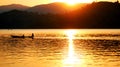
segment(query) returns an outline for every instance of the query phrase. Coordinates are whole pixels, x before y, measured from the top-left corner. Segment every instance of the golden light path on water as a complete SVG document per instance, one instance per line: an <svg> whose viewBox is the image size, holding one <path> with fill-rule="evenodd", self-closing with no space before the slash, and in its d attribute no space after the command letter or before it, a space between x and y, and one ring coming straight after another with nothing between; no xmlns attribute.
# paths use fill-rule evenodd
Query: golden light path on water
<svg viewBox="0 0 120 67"><path fill-rule="evenodd" d="M68 30L65 32L68 37L69 42L68 47L68 54L66 58L65 58L63 62L65 65L64 67L73 67L77 65L79 65L83 63L82 60L77 57L77 53L75 53L75 50L73 40L75 38L74 35L75 35L77 31L75 30Z"/></svg>

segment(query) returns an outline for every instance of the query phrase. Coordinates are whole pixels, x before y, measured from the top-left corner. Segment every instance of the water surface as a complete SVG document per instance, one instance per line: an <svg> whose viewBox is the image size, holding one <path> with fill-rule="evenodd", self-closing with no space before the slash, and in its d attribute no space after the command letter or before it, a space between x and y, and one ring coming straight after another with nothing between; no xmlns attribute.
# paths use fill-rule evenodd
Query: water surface
<svg viewBox="0 0 120 67"><path fill-rule="evenodd" d="M63 29L54 29L50 30L38 29L28 29L20 30L16 29L18 30L0 30L0 67L107 67L105 66L112 67L116 67L120 66L120 30L118 29L88 29L90 30L84 29L73 30ZM24 34L26 36L30 36L31 34L32 33L36 34L34 39L26 38L11 38L10 35L18 35L20 36Z"/></svg>

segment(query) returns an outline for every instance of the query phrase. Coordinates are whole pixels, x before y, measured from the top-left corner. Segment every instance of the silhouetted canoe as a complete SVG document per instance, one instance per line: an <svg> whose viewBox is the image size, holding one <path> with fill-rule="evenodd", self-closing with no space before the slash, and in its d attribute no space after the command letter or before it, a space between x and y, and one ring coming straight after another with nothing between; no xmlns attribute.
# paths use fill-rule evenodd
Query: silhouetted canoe
<svg viewBox="0 0 120 67"><path fill-rule="evenodd" d="M11 35L12 38L25 38L25 36L19 36Z"/></svg>
<svg viewBox="0 0 120 67"><path fill-rule="evenodd" d="M12 38L30 38L34 39L34 35L33 32L31 36L23 36L25 35L19 36L11 35Z"/></svg>

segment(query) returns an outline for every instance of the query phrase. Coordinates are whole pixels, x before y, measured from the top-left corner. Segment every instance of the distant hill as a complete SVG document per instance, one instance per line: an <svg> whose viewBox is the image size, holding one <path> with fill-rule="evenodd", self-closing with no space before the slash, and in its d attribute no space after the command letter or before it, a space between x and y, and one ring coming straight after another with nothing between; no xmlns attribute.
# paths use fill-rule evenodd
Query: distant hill
<svg viewBox="0 0 120 67"><path fill-rule="evenodd" d="M93 3L88 5L83 8L76 11L73 13L76 13L77 18L79 27L85 27L88 28L86 27L91 28L120 28L119 24L120 22L120 3L116 2L112 3L114 2L95 2L97 3ZM80 23L80 22L84 22L85 23Z"/></svg>
<svg viewBox="0 0 120 67"><path fill-rule="evenodd" d="M10 4L12 5L8 5L0 6L0 13L5 12L16 9L17 10L25 10L29 8L30 7L18 4Z"/></svg>
<svg viewBox="0 0 120 67"><path fill-rule="evenodd" d="M60 2L53 2L55 3L45 4L39 5L31 7L26 6L18 4L14 4L8 5L0 6L0 13L5 12L16 9L17 10L24 10L30 12L35 12L43 14L48 13L63 13L67 12L78 9L88 4L86 3L80 3L76 5L78 7L70 8L72 7L64 3Z"/></svg>
<svg viewBox="0 0 120 67"><path fill-rule="evenodd" d="M120 18L120 4L118 2L112 3L114 2L93 2L95 3L88 4L85 6L81 8L79 8L69 12L65 12L64 14L64 10L59 12L62 12L58 14L53 14L55 13L54 12L56 13L57 9L58 8L59 9L57 10L62 10L57 7L56 9L56 6L54 6L55 11L52 11L50 12L52 13L45 13L39 14L39 12L20 11L21 10L13 10L6 12L0 14L0 28L3 29L27 29L25 28L34 29L32 28L39 29L59 29L57 28L62 29L60 28L64 29L69 28L75 29L74 28L80 29L82 28L86 29L87 27L87 29L91 28L94 29L99 28L106 29L106 28L108 29L113 28L111 29L115 28L120 29L120 24L119 26ZM48 10L50 7L50 5L54 5L56 4L50 4L49 6L47 5L44 7L49 7ZM39 9L39 7L40 6L36 6L37 8L35 9ZM61 5L60 3L59 5ZM52 6L51 8L53 8ZM37 10L39 11L41 10ZM41 9L41 6L40 7Z"/></svg>
<svg viewBox="0 0 120 67"><path fill-rule="evenodd" d="M72 6L70 6L64 3L60 2L56 2L54 3L47 4L39 5L35 6L28 9L27 11L31 12L35 12L43 14L48 13L55 13L53 14L60 13L64 13L74 10L78 9L88 4L84 3L81 3L77 4L73 9Z"/></svg>

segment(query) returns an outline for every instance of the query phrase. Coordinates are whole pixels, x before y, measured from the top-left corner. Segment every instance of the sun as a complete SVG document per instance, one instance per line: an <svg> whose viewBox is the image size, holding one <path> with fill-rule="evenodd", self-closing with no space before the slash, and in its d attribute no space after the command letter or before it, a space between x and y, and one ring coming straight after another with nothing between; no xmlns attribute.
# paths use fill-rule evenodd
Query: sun
<svg viewBox="0 0 120 67"><path fill-rule="evenodd" d="M91 3L95 0L54 0L57 2L63 2L70 5L74 5L80 3Z"/></svg>
<svg viewBox="0 0 120 67"><path fill-rule="evenodd" d="M68 1L66 0L65 4L66 3L70 5L74 5L78 3L77 1L71 0Z"/></svg>

